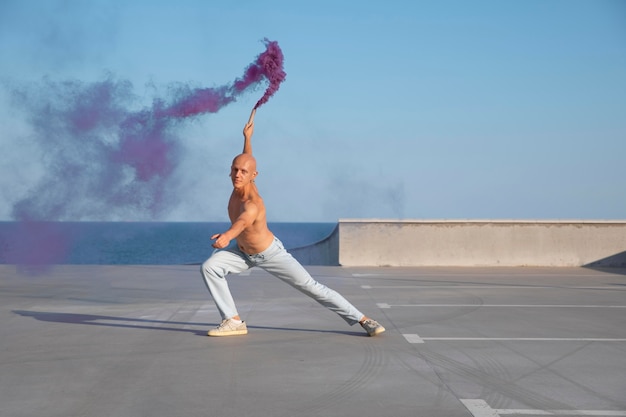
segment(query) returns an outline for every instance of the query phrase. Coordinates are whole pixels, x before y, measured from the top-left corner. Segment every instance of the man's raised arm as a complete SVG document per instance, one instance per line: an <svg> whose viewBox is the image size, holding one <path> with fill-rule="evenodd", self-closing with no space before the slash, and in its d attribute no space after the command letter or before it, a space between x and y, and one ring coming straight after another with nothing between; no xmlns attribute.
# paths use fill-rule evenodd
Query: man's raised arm
<svg viewBox="0 0 626 417"><path fill-rule="evenodd" d="M253 109L251 113L248 121L243 130L244 140L243 154L248 154L252 155L252 151L251 140L253 134L254 128L254 116L257 109Z"/></svg>

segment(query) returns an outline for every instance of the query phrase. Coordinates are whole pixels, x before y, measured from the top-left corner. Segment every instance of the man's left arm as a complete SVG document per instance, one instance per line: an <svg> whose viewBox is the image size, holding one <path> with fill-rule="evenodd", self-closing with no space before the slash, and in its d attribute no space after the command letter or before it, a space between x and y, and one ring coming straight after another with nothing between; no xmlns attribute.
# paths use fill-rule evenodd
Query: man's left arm
<svg viewBox="0 0 626 417"><path fill-rule="evenodd" d="M211 245L215 248L222 249L228 246L231 240L236 238L248 227L253 223L257 216L258 210L256 204L249 202L246 203L243 211L237 219L233 222L231 226L227 231L211 236L211 240L215 239L215 242Z"/></svg>

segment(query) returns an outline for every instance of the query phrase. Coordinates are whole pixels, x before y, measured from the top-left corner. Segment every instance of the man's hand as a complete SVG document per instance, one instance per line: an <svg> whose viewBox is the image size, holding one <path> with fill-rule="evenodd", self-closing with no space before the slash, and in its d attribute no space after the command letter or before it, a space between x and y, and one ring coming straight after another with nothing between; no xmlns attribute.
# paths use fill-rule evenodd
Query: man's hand
<svg viewBox="0 0 626 417"><path fill-rule="evenodd" d="M244 143L243 152L241 153L248 154L252 154L251 138L253 134L254 128L254 123L253 121L249 121L245 126L243 130L244 139Z"/></svg>
<svg viewBox="0 0 626 417"><path fill-rule="evenodd" d="M244 139L244 145L242 153L247 154L252 154L251 140L254 130L254 118L256 110L257 109L253 109L251 113L248 121L244 127L243 131Z"/></svg>
<svg viewBox="0 0 626 417"><path fill-rule="evenodd" d="M244 137L246 140L250 140L253 134L254 130L254 123L253 121L249 121L244 127L243 132Z"/></svg>
<svg viewBox="0 0 626 417"><path fill-rule="evenodd" d="M212 236L211 235L211 240L215 240L215 242L211 246L217 249L222 249L228 246L230 242L230 239L223 234L216 234Z"/></svg>

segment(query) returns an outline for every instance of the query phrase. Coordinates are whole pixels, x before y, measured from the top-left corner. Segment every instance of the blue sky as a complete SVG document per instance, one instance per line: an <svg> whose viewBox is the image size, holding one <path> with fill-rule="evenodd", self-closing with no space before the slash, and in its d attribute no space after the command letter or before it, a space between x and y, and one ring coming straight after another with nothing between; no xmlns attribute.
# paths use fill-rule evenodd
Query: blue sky
<svg viewBox="0 0 626 417"><path fill-rule="evenodd" d="M626 219L626 2L597 0L493 1L345 1L290 2L286 1L110 1L2 0L0 6L0 142L3 152L0 168L0 219L11 220L13 207L31 195L43 181L64 182L69 178L50 178L50 167L55 165L53 143L34 140L32 122L25 110L14 103L15 92L28 88L44 94L46 82L77 81L88 84L110 77L131 82L138 108L149 105L154 96L165 97L173 86L213 87L231 83L264 49L263 38L277 41L284 52L287 78L276 95L258 111L253 144L260 174L257 182L266 203L269 221L335 221L340 218L454 219ZM178 166L168 181L169 205L157 217L140 211L117 212L108 210L82 212L79 192L72 210L51 220L127 220L224 221L231 186L227 175L232 157L242 150L242 127L263 90L248 93L217 113L198 117L178 127Z"/></svg>

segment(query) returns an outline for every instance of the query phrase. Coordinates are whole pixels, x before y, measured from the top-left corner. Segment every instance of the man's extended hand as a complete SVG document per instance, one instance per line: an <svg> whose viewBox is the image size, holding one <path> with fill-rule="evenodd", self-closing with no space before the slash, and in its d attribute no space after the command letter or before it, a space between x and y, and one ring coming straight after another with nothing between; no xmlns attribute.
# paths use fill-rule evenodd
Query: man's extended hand
<svg viewBox="0 0 626 417"><path fill-rule="evenodd" d="M211 235L211 240L215 240L215 242L211 246L217 249L222 249L228 246L230 242L230 238L229 240L224 234L216 234L212 236Z"/></svg>
<svg viewBox="0 0 626 417"><path fill-rule="evenodd" d="M254 130L254 123L252 119L248 121L248 122L244 127L243 132L244 138L244 142L243 153L246 154L252 154L251 138L253 134Z"/></svg>
<svg viewBox="0 0 626 417"><path fill-rule="evenodd" d="M253 134L254 130L254 123L253 121L249 121L244 127L243 132L244 137L246 140L250 140Z"/></svg>

